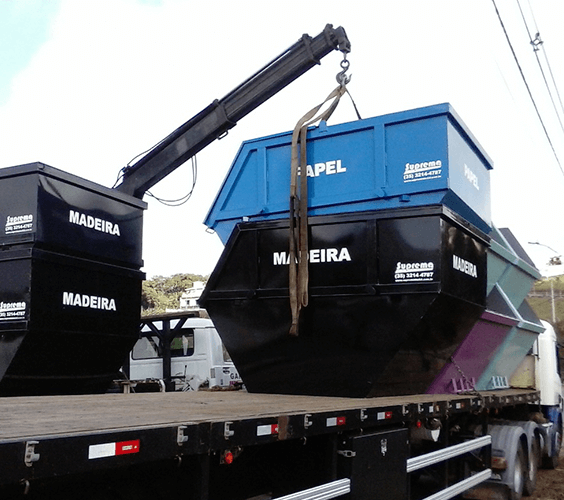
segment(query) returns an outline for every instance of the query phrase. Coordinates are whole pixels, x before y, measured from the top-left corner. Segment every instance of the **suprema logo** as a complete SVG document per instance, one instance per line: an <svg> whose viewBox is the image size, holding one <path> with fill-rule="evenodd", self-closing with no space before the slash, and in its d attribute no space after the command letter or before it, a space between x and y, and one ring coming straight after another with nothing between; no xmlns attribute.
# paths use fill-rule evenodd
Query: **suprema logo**
<svg viewBox="0 0 564 500"><path fill-rule="evenodd" d="M22 301L16 302L2 302L4 301L0 302L0 311L14 311L25 310L26 308L26 303Z"/></svg>
<svg viewBox="0 0 564 500"><path fill-rule="evenodd" d="M406 263L399 261L396 265L396 269L394 275L394 279L397 283L401 282L424 281L432 281L434 277L434 271L435 267L433 262L412 262Z"/></svg>
<svg viewBox="0 0 564 500"><path fill-rule="evenodd" d="M435 160L433 161L426 161L418 163L406 163L403 178L404 182L417 182L417 181L433 179L441 177L442 169L442 160Z"/></svg>
<svg viewBox="0 0 564 500"><path fill-rule="evenodd" d="M78 225L116 236L120 236L120 232L119 225L102 219L71 210L70 209L69 218L69 222Z"/></svg>
<svg viewBox="0 0 564 500"><path fill-rule="evenodd" d="M25 317L27 305L26 302L22 301L12 302L6 302L0 301L0 321L8 320L14 320L26 318Z"/></svg>
<svg viewBox="0 0 564 500"><path fill-rule="evenodd" d="M100 309L110 311L116 311L116 306L115 299L90 295L74 293L72 292L63 292L63 305L77 307L95 309Z"/></svg>
<svg viewBox="0 0 564 500"><path fill-rule="evenodd" d="M32 214L25 214L27 215L11 216L7 216L5 227L5 234L12 234L25 232L29 232L33 230L33 222L34 218Z"/></svg>

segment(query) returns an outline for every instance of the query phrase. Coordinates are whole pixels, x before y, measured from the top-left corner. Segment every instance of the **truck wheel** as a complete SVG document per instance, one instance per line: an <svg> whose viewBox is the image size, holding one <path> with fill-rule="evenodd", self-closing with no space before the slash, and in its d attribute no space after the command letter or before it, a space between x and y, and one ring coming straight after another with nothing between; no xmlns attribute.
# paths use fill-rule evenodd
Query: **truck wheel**
<svg viewBox="0 0 564 500"><path fill-rule="evenodd" d="M526 461L526 455L522 443L520 443L517 450L515 458L515 466L513 474L513 487L509 493L509 500L521 500L524 490L524 486L527 476L528 467Z"/></svg>
<svg viewBox="0 0 564 500"><path fill-rule="evenodd" d="M559 460L559 456L562 442L562 438L561 427L556 432L556 434L553 439L555 440L554 452L552 456L544 456L542 463L543 467L549 469L554 469L558 466Z"/></svg>
<svg viewBox="0 0 564 500"><path fill-rule="evenodd" d="M540 462L541 453L540 444L539 438L535 436L531 444L531 449L528 466L528 474L526 479L524 485L523 491L524 495L529 496L533 494L536 488L538 469Z"/></svg>

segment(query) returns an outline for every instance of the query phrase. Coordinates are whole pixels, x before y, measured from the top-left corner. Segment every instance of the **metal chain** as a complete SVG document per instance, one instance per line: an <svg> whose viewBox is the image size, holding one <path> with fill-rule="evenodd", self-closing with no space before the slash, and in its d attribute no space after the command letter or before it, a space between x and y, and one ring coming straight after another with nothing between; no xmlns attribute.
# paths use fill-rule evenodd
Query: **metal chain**
<svg viewBox="0 0 564 500"><path fill-rule="evenodd" d="M462 369L455 360L453 356L451 356L450 359L451 362L457 370L461 376L467 387L472 387L472 389L467 391L463 391L464 394L480 396L478 397L482 398L482 397L481 393L476 390L474 385L463 371Z"/></svg>

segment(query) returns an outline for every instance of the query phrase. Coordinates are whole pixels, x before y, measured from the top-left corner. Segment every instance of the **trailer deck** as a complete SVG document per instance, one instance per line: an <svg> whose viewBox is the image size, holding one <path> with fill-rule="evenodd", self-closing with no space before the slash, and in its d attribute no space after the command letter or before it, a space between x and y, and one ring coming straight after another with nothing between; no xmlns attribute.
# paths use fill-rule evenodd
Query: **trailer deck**
<svg viewBox="0 0 564 500"><path fill-rule="evenodd" d="M186 455L207 454L235 448L338 432L371 429L436 416L537 402L538 395L534 390L509 390L461 395L416 395L361 399L253 394L242 391L211 391L163 393L1 398L0 429L0 463L4 464L0 477L0 485L58 475L70 474L169 459Z"/></svg>

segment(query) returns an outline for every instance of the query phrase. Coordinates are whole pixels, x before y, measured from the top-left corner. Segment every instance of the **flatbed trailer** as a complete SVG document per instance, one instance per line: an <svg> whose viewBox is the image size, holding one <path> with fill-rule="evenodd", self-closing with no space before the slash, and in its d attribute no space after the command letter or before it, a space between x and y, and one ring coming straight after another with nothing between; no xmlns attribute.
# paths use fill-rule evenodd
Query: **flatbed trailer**
<svg viewBox="0 0 564 500"><path fill-rule="evenodd" d="M84 476L90 481L99 472L106 480L110 471L117 475L111 486L104 485L103 491L120 489L115 484L123 479L127 470L140 472L144 463L153 471L168 463L171 468L180 469L183 462L190 463L191 479L196 481L186 498L215 498L216 481L224 482L222 470L235 467L243 450L261 450L282 445L277 453L282 457L287 455L282 443L305 448L313 443L316 455L325 464L321 473L310 468L303 471L295 487L307 488L337 480L349 480L349 491L355 492L354 478L355 468L342 467L342 462L355 457L358 453L350 450L352 437L378 435L383 459L404 461L396 473L393 466L381 468L386 476L408 473L412 451L408 445L408 429L421 427L421 422L448 420L469 415L478 416L487 425L487 417L508 408L525 407L538 401L538 393L530 390L509 390L453 395L417 395L356 399L345 398L255 394L239 391L223 391L23 397L3 398L0 416L0 489L12 494L41 492L46 483L63 478L85 485ZM252 480L248 477L235 474L244 484ZM243 467L247 474L252 469L247 460ZM394 451L394 441L399 443L400 452ZM294 451L289 452L295 461L300 462ZM127 498L122 495L99 498ZM291 493L282 487L280 493ZM231 483L229 491L237 490Z"/></svg>

